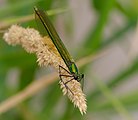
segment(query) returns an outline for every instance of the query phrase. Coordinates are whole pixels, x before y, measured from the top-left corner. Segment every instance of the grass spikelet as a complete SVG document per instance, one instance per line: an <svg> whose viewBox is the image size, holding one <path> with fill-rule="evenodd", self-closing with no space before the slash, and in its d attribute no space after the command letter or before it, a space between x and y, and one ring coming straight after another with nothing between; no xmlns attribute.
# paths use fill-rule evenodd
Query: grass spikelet
<svg viewBox="0 0 138 120"><path fill-rule="evenodd" d="M3 37L8 44L11 45L15 46L16 45L20 45L29 53L35 53L37 57L37 61L40 66L44 66L51 65L61 74L70 76L68 69L60 55L51 40L48 36L42 37L37 30L36 30L32 28L23 28L17 25L12 25L11 28L9 28L8 32L5 33ZM81 88L81 84L76 80L72 77L72 78L65 76L60 76L60 87L62 90L63 94L68 96L69 99L73 102L76 107L78 107L81 113L81 114L86 113L87 108L85 95L84 94ZM60 67L61 66L63 67Z"/></svg>

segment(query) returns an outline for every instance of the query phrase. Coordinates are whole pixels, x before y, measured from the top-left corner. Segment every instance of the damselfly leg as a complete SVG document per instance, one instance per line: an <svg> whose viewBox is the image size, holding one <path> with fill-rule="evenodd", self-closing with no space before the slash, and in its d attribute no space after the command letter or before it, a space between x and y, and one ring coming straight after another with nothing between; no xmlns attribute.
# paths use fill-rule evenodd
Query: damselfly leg
<svg viewBox="0 0 138 120"><path fill-rule="evenodd" d="M68 93L68 90L74 95L72 91L70 89L67 84L73 80L74 80L74 76L67 70L63 67L59 65L59 76L61 81L65 86L67 90ZM63 79L65 79L61 77L65 77L67 79L68 77L68 81L64 81ZM62 72L63 72L63 73L62 74Z"/></svg>

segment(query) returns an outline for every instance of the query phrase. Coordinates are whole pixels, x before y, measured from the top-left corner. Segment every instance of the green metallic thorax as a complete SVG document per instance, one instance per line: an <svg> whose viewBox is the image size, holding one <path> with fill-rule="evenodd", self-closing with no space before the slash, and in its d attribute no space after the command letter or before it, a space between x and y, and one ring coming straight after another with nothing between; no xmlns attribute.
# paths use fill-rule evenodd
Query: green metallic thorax
<svg viewBox="0 0 138 120"><path fill-rule="evenodd" d="M72 62L69 68L70 72L73 73L78 74L78 69L74 62Z"/></svg>

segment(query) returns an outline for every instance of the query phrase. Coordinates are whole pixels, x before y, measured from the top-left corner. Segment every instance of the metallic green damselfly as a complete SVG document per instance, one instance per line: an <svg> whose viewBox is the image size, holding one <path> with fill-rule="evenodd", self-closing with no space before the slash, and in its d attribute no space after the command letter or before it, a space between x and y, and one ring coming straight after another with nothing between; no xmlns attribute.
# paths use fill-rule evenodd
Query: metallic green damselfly
<svg viewBox="0 0 138 120"><path fill-rule="evenodd" d="M62 82L62 76L68 77L72 78L67 82L63 84L67 87L67 85L66 85L69 81L76 80L79 82L84 78L84 74L80 74L78 71L78 69L74 61L71 56L67 50L65 46L61 40L55 29L49 19L47 13L42 10L41 10L36 7L34 7L35 13L41 22L44 27L46 31L50 37L53 43L57 49L61 57L65 63L68 68L68 70L67 70L61 66L59 64L59 76ZM65 70L68 75L65 75L61 74L60 70L62 69Z"/></svg>

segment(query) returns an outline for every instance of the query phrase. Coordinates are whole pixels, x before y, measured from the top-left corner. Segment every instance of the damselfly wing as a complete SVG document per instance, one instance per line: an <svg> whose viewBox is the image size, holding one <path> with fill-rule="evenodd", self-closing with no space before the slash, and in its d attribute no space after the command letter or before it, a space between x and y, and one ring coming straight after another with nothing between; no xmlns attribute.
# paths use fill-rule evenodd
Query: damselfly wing
<svg viewBox="0 0 138 120"><path fill-rule="evenodd" d="M55 46L61 57L65 63L68 69L68 70L59 65L59 76L61 80L67 89L69 89L67 85L67 83L68 83L73 80L77 80L79 82L84 78L84 74L80 74L78 71L78 69L74 61L69 53L66 48L56 31L49 19L47 13L42 10L41 10L36 7L34 7L35 13L37 17L41 22L52 41ZM62 79L62 77L70 77L70 80L66 82L65 83ZM62 74L61 70L64 70L66 74Z"/></svg>

